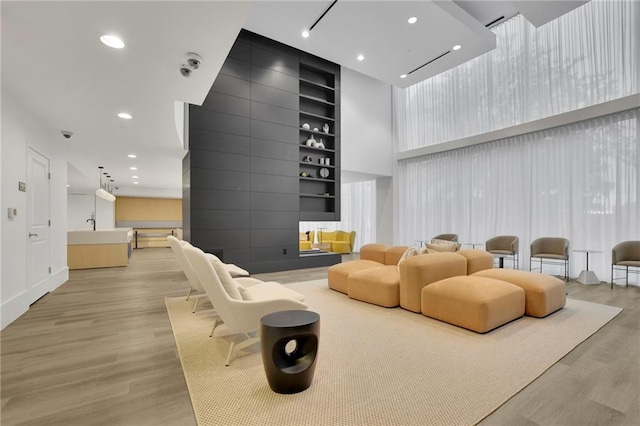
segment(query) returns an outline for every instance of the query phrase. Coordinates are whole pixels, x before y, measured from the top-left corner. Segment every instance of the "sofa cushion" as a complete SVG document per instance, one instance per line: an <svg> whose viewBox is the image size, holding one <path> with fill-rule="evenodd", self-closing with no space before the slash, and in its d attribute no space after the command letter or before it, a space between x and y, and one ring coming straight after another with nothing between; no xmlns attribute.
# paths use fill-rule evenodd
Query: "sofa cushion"
<svg viewBox="0 0 640 426"><path fill-rule="evenodd" d="M381 267L383 264L370 260L363 260L361 259L337 264L328 268L328 286L332 289L347 294L348 290L348 282L347 280L350 274L361 270Z"/></svg>
<svg viewBox="0 0 640 426"><path fill-rule="evenodd" d="M351 298L385 307L396 307L399 303L399 274L396 269L396 266L380 266L376 268L366 269L352 273L348 278L348 296Z"/></svg>
<svg viewBox="0 0 640 426"><path fill-rule="evenodd" d="M372 243L363 245L360 249L360 259L364 260L368 260L375 261L381 264L385 265L385 252L390 247L385 244L379 244Z"/></svg>
<svg viewBox="0 0 640 426"><path fill-rule="evenodd" d="M411 246L407 248L398 261L397 265L397 269L399 272L400 268L399 267L402 262L408 258L414 256L419 255L419 250L420 249L415 246Z"/></svg>
<svg viewBox="0 0 640 426"><path fill-rule="evenodd" d="M397 265L404 254L408 248L407 246L395 246L388 248L385 252L385 257L384 264L388 266L393 266Z"/></svg>

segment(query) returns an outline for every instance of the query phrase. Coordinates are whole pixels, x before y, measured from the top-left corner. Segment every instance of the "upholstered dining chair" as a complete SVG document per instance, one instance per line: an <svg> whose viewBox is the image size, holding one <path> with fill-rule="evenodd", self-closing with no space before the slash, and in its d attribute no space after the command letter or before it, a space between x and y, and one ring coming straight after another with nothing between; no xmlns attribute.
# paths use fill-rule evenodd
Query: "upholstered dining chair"
<svg viewBox="0 0 640 426"><path fill-rule="evenodd" d="M540 269L539 270L542 274L542 267L543 263L550 264L564 264L564 277L567 282L569 278L569 240L564 238L554 237L543 237L533 241L530 246L530 270L533 270L533 263L534 259L538 261Z"/></svg>
<svg viewBox="0 0 640 426"><path fill-rule="evenodd" d="M486 241L485 245L485 249L495 257L499 258L500 267L503 267L504 258L511 260L513 269L519 269L519 240L517 236L496 236Z"/></svg>
<svg viewBox="0 0 640 426"><path fill-rule="evenodd" d="M441 234L431 238L433 239L448 240L446 241L458 242L458 235L456 234Z"/></svg>
<svg viewBox="0 0 640 426"><path fill-rule="evenodd" d="M613 287L614 279L621 279L622 277L618 278L614 278L614 270L625 270L625 278L627 288L628 286L628 282L629 268L639 268L637 271L632 269L631 273L640 273L640 241L626 241L618 244L612 249L612 258L611 281L611 290Z"/></svg>
<svg viewBox="0 0 640 426"><path fill-rule="evenodd" d="M228 367L233 356L240 350L259 342L261 337L256 333L260 326L260 319L266 314L287 310L307 310L307 305L301 301L283 296L283 292L296 293L291 290L284 288L277 289L268 282L264 286L258 285L250 288L262 287L263 291L258 294L254 293L250 299L244 299L240 291L245 289L232 279L220 261L212 261L199 249L195 247L185 247L184 252L207 295L216 308L217 317L216 317L211 335L219 336L241 334L247 338L239 343L232 342L229 349L225 363ZM226 278L228 289L220 279L220 274Z"/></svg>

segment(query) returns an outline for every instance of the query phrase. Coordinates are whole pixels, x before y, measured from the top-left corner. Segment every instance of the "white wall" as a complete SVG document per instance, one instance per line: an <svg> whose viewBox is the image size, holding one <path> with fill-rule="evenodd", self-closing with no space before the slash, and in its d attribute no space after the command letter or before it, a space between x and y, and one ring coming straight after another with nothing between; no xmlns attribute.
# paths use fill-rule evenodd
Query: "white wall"
<svg viewBox="0 0 640 426"><path fill-rule="evenodd" d="M380 176L391 176L393 171L392 97L392 91L390 85L342 66L341 71L341 152L342 170L373 174Z"/></svg>
<svg viewBox="0 0 640 426"><path fill-rule="evenodd" d="M1 172L2 229L1 238L1 273L0 288L1 324L3 328L27 310L34 301L28 299L27 264L27 197L25 192L18 191L18 182L27 182L27 154L30 147L49 159L51 175L50 186L50 255L52 271L49 277L49 291L53 290L68 279L68 273L66 253L67 210L66 191L67 170L64 141L57 129L50 128L38 121L32 113L26 109L3 87L2 92L2 139L0 159L2 163ZM6 214L9 207L17 208L19 214L10 220Z"/></svg>
<svg viewBox="0 0 640 426"><path fill-rule="evenodd" d="M93 229L92 224L87 221L95 211L95 195L91 194L67 194L67 212L67 230Z"/></svg>

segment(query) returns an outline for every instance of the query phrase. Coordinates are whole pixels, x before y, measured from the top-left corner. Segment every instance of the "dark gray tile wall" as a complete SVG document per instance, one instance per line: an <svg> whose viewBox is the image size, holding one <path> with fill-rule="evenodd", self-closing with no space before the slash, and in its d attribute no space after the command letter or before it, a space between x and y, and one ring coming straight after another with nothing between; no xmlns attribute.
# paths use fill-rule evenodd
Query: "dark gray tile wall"
<svg viewBox="0 0 640 426"><path fill-rule="evenodd" d="M299 178L299 58L301 53L295 49L242 30L202 106L189 106L189 152L183 162L183 217L185 239L205 250L223 250L223 261L237 264L254 273L327 265L339 262L340 256L323 256L321 260L300 257L298 250L298 223L300 219Z"/></svg>

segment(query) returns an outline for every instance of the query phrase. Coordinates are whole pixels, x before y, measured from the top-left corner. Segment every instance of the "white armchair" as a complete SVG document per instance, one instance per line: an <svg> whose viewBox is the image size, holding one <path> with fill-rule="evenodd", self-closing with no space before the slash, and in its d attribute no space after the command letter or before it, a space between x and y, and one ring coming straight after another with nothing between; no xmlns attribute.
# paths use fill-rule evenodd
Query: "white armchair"
<svg viewBox="0 0 640 426"><path fill-rule="evenodd" d="M231 343L225 364L228 366L236 352L259 342L259 335L255 335L260 326L260 320L264 315L278 311L307 309L307 305L298 299L303 296L276 283L258 283L249 289L254 289L262 286L261 291L255 291L250 297L254 300L244 300L241 292L251 294L247 290L229 275L221 261L211 261L200 249L193 247L185 247L184 252L194 271L209 298L216 308L218 316L215 320L211 335L221 336L231 334L244 334L248 339L237 344ZM221 281L221 275L225 282Z"/></svg>

